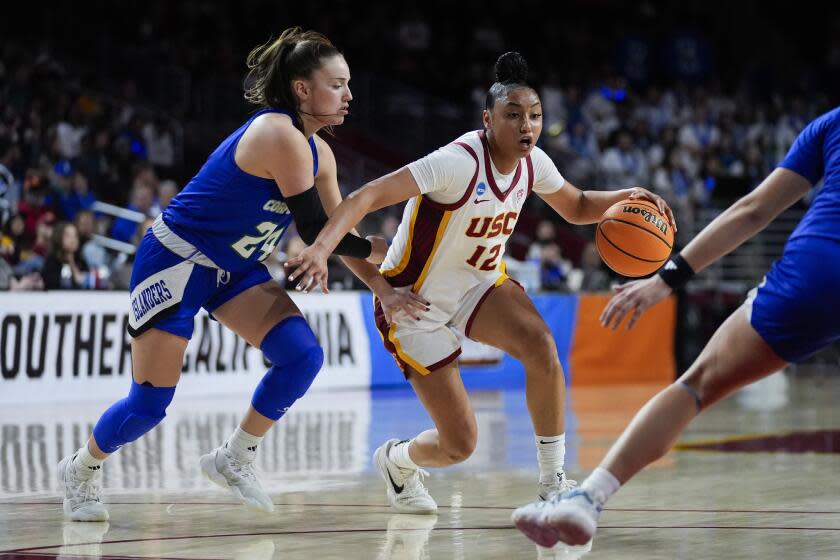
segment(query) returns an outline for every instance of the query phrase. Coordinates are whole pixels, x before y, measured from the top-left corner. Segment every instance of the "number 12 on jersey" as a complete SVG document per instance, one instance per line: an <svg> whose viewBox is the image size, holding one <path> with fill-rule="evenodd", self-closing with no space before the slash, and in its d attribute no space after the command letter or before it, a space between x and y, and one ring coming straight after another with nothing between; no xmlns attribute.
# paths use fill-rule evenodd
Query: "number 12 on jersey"
<svg viewBox="0 0 840 560"><path fill-rule="evenodd" d="M497 264L496 260L501 252L502 244L492 245L487 253L487 257L479 267L478 264L479 261L487 250L487 247L483 245L478 245L470 258L465 262L471 266L479 268L479 270L488 271L492 271L497 268Z"/></svg>

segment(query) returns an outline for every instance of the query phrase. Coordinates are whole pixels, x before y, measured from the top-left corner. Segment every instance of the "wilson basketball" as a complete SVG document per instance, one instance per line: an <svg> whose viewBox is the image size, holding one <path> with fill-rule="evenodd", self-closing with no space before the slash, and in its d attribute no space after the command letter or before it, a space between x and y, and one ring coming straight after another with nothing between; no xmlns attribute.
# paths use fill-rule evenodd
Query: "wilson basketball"
<svg viewBox="0 0 840 560"><path fill-rule="evenodd" d="M673 230L666 217L662 215L656 205L646 200L631 200L627 199L611 206L603 215L597 227L596 236L596 246L603 261L615 272L628 277L639 277L651 274L663 265L671 254L674 238Z"/></svg>

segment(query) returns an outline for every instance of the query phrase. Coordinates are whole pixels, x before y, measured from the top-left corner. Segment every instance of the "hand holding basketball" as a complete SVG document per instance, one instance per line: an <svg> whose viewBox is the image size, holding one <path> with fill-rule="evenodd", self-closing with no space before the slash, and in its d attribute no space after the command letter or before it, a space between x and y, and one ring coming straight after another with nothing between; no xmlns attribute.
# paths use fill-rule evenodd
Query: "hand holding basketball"
<svg viewBox="0 0 840 560"><path fill-rule="evenodd" d="M611 206L603 215L597 227L596 236L596 246L604 262L614 271L627 277L639 277L648 275L657 270L669 257L673 248L675 228L673 215L662 198L638 187L627 199Z"/></svg>

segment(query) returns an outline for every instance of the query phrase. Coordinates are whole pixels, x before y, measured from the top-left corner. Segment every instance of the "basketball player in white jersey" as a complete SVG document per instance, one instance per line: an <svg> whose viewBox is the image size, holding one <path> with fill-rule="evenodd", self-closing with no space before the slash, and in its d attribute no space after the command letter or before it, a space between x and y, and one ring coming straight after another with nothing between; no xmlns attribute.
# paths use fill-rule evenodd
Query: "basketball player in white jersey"
<svg viewBox="0 0 840 560"><path fill-rule="evenodd" d="M402 222L380 271L396 290L411 290L429 302L429 309L422 314L393 313L376 300L376 321L384 340L436 425L409 440L390 439L375 451L374 461L385 481L389 502L397 511L409 513L434 513L438 507L419 479L424 467L441 467L465 461L474 450L477 438L476 420L455 360L461 351L456 331L480 342L499 348L521 361L526 371L526 398L534 427L540 473L538 493L541 500L576 483L565 478L564 377L552 334L521 287L506 276L502 256L527 196L533 191L571 224L595 223L609 206L626 198L652 200L673 224L673 217L664 200L642 188L583 192L564 180L549 157L536 144L542 130L542 111L539 96L526 82L527 66L520 53L506 53L496 61L496 82L490 87L483 116L484 130L470 132L437 151L361 188L340 204L312 246L287 263L293 278L300 277L300 289L306 291L317 283L326 291L326 260L332 247L369 212L409 199Z"/></svg>

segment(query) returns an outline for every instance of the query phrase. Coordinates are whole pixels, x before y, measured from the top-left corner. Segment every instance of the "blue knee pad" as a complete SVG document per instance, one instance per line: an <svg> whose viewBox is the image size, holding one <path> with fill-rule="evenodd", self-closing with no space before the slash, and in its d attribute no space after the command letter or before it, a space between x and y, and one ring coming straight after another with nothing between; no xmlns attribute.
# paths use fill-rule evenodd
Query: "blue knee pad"
<svg viewBox="0 0 840 560"><path fill-rule="evenodd" d="M260 348L273 365L256 388L252 400L252 405L260 414L275 421L279 419L294 402L305 394L323 365L324 356L323 351L315 335L303 317L293 316L280 322L267 333L262 342Z"/></svg>
<svg viewBox="0 0 840 560"><path fill-rule="evenodd" d="M93 436L98 446L103 452L112 453L125 444L134 441L157 425L166 416L166 409L172 400L175 392L175 387L155 387L148 384L143 385L133 382L128 396L114 404L101 416L94 429Z"/></svg>

